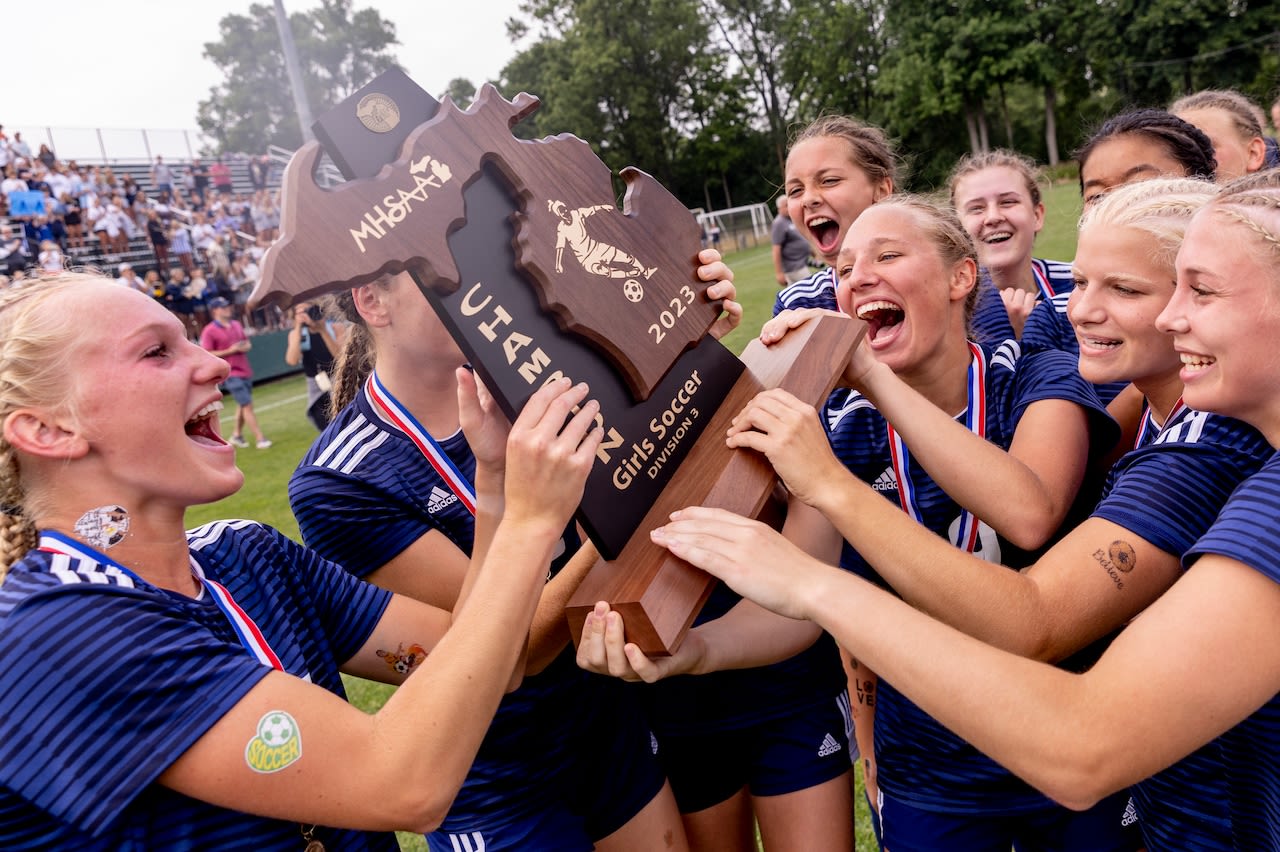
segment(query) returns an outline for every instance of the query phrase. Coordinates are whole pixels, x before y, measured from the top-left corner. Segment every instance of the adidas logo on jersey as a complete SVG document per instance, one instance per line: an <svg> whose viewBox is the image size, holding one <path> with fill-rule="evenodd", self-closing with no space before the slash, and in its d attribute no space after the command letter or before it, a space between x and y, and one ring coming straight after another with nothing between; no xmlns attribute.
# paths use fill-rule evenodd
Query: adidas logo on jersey
<svg viewBox="0 0 1280 852"><path fill-rule="evenodd" d="M825 736L823 741L818 750L818 757L825 757L841 751L842 747L829 732Z"/></svg>
<svg viewBox="0 0 1280 852"><path fill-rule="evenodd" d="M657 755L659 750L659 744L657 739L655 735L650 731L650 745L651 751L653 755Z"/></svg>
<svg viewBox="0 0 1280 852"><path fill-rule="evenodd" d="M458 501L457 495L449 493L438 487L433 487L428 503L428 513L433 514L441 510Z"/></svg>
<svg viewBox="0 0 1280 852"><path fill-rule="evenodd" d="M889 467L880 474L872 485L873 489L878 492L896 492L898 489L898 483L893 468Z"/></svg>
<svg viewBox="0 0 1280 852"><path fill-rule="evenodd" d="M1133 798L1131 796L1127 803L1126 808L1122 816L1121 823L1123 827L1130 826L1139 821L1139 819Z"/></svg>

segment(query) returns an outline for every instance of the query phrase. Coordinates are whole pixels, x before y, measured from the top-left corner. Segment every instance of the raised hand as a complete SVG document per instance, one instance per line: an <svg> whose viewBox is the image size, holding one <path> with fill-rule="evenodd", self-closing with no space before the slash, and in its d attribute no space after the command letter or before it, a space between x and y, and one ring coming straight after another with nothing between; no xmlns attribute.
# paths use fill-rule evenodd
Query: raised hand
<svg viewBox="0 0 1280 852"><path fill-rule="evenodd" d="M511 429L507 443L505 499L507 520L550 524L562 529L578 505L602 435L595 421L600 405L594 400L584 402L589 389L582 383L573 386L568 378L564 378L545 384L528 401Z"/></svg>
<svg viewBox="0 0 1280 852"><path fill-rule="evenodd" d="M1037 303L1037 294L1016 288L1001 289L1000 294L1016 336L1021 337L1026 320Z"/></svg>
<svg viewBox="0 0 1280 852"><path fill-rule="evenodd" d="M505 415L479 379L468 368L460 367L456 370L460 424L478 465L500 474L505 469L507 444L511 426Z"/></svg>

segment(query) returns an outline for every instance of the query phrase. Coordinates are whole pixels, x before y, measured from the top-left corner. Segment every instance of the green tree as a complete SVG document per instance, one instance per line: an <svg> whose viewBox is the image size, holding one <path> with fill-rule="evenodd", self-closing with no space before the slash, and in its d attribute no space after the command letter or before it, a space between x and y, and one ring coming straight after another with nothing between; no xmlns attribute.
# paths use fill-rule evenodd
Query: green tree
<svg viewBox="0 0 1280 852"><path fill-rule="evenodd" d="M695 0L525 0L520 7L524 19L513 19L508 30L520 36L536 25L541 36L512 60L502 72L504 90L526 90L542 98L543 106L523 132L535 134L570 132L590 142L613 171L630 164L644 169L669 186L673 182L682 129L689 117L694 80L706 78L702 72L708 65L708 27Z"/></svg>
<svg viewBox="0 0 1280 852"><path fill-rule="evenodd" d="M477 88L468 78L454 78L449 81L445 91L441 94L439 100L448 97L453 100L455 104L464 109L471 103L477 92Z"/></svg>
<svg viewBox="0 0 1280 852"><path fill-rule="evenodd" d="M204 134L215 142L213 153L228 151L261 151L271 144L296 148L302 141L272 6L254 3L245 15L227 15L219 22L219 40L204 44L204 53L222 72L225 78L198 107L197 121ZM397 43L394 25L369 8L353 12L351 0L323 0L319 8L289 16L309 103L317 116L381 73L397 65L389 50Z"/></svg>

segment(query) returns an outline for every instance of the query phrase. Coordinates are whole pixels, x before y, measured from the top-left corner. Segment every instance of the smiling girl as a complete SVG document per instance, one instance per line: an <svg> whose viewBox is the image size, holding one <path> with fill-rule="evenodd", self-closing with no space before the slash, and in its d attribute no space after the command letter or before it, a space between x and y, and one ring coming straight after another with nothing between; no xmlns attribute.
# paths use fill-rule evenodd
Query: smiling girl
<svg viewBox="0 0 1280 852"><path fill-rule="evenodd" d="M299 850L314 841L345 849L395 849L391 829L429 830L439 824L461 784L501 695L512 679L552 548L579 499L599 441L585 387L552 383L534 396L505 441L506 488L495 470L479 474L504 498L505 511L471 587L470 606L451 613L364 584L279 533L249 520L218 522L184 532L186 507L228 497L244 482L218 421L227 364L185 338L183 325L149 296L91 275L64 274L0 293L0 497L4 505L0 558L8 571L0 590L0 655L6 671L0 694L0 844L5 849L234 848ZM402 684L380 711L370 716L344 702L340 672ZM505 427L486 413L468 376L459 376L461 417L468 430L501 434ZM384 655L419 648L400 670L389 669Z"/></svg>
<svg viewBox="0 0 1280 852"><path fill-rule="evenodd" d="M965 156L954 169L949 180L951 203L976 245L981 269L988 275L994 290L983 286L973 320L975 339L993 342L1020 337L1030 310L1040 301L1071 290L1070 264L1032 257L1034 241L1043 226L1045 213L1035 165L1031 160L1013 152L998 149L985 154Z"/></svg>
<svg viewBox="0 0 1280 852"><path fill-rule="evenodd" d="M1181 554L1182 574L1127 627L1093 666L1079 675L1021 657L971 638L848 574L820 565L759 524L711 509L685 509L653 538L769 609L790 619L811 619L895 681L896 685L951 729L1055 799L1079 808L1146 778L1219 737L1232 846L1235 850L1280 850L1280 644L1274 641L1280 618L1280 538L1276 521L1280 488L1280 455L1272 453L1259 470L1230 492L1216 519L1190 532L1195 541ZM1155 324L1173 340L1186 409L1237 418L1260 431L1272 448L1280 446L1280 374L1272 351L1280 326L1277 263L1280 253L1280 191L1246 188L1228 191L1194 214L1176 257L1176 287ZM855 482L813 476L816 467L799 454L782 474L832 517L840 513L846 533L880 551L902 540L892 513L880 511ZM1152 597L1140 572L1149 559L1165 574L1169 561L1124 533L1109 540L1101 528L1091 560ZM1152 494L1169 520L1198 522L1203 494L1196 489ZM659 673L633 649L616 646L611 662L618 670L637 665L651 678ZM943 549L898 548L897 555L926 560L944 558ZM1155 444L1176 424L1185 438L1195 421L1170 417ZM1201 838L1175 837L1167 848L1200 848ZM997 609L1019 599L1005 594L990 605ZM606 629L620 634L620 621L611 613ZM781 445L770 445L769 456L779 464ZM1139 519L1152 507L1136 506Z"/></svg>
<svg viewBox="0 0 1280 852"><path fill-rule="evenodd" d="M968 342L965 330L978 266L972 241L954 215L913 196L892 196L866 211L850 228L838 257L840 309L869 323L867 337L845 375L858 390L829 404L822 417L828 433L823 437L810 407L806 421L834 451L841 470L881 492L875 499L913 528L920 524L930 539L993 561L1025 562L1023 551L1043 546L1068 513L1091 452L1108 447L1113 427L1070 357L1050 351L1022 358L1012 343L993 349ZM1053 805L951 735L887 683L875 699L875 765L867 764L869 784L881 783L882 810L910 814L884 823L884 845L890 849L948 849L957 832L974 838L975 848L1008 848L1014 840L1082 831L1098 849L1134 848L1118 829L1124 801L1110 801L1090 814L1075 816ZM646 668L646 675L712 671L769 661L782 649L814 639L813 625L760 630L752 605L741 605L719 620L694 630L677 656ZM783 534L816 560L839 558L842 568L882 582L860 552L842 541L839 530L802 500L792 500ZM621 627L615 613L590 616L578 661L594 670L629 674L628 659L602 639ZM746 446L748 423L768 435L784 411L786 394L762 393L734 427L732 444ZM876 692L875 674L852 648L857 659L857 685L867 697ZM764 341L777 340L802 313L779 316L762 335ZM806 446L806 458L831 458L828 450ZM871 737L859 718L859 736Z"/></svg>
<svg viewBox="0 0 1280 852"><path fill-rule="evenodd" d="M827 268L781 291L775 301L774 314L789 309L812 308L835 309L836 278L832 269L848 229L862 212L894 191L896 182L896 158L887 138L879 128L842 116L825 116L806 126L792 141L786 161L784 189L792 222L813 246L816 257L826 264Z"/></svg>

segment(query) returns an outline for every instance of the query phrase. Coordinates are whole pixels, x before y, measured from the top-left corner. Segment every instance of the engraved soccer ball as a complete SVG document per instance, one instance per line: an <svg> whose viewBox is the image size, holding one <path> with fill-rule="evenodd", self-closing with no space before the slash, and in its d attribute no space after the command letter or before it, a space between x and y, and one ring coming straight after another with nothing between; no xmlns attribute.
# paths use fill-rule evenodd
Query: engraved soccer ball
<svg viewBox="0 0 1280 852"><path fill-rule="evenodd" d="M638 303L642 300L644 293L643 288L637 279L628 279L623 286L623 290L624 294L628 300L634 303Z"/></svg>
<svg viewBox="0 0 1280 852"><path fill-rule="evenodd" d="M267 746L277 747L287 744L296 734L296 729L294 721L288 714L281 712L274 712L268 714L261 720L258 733L260 738Z"/></svg>

